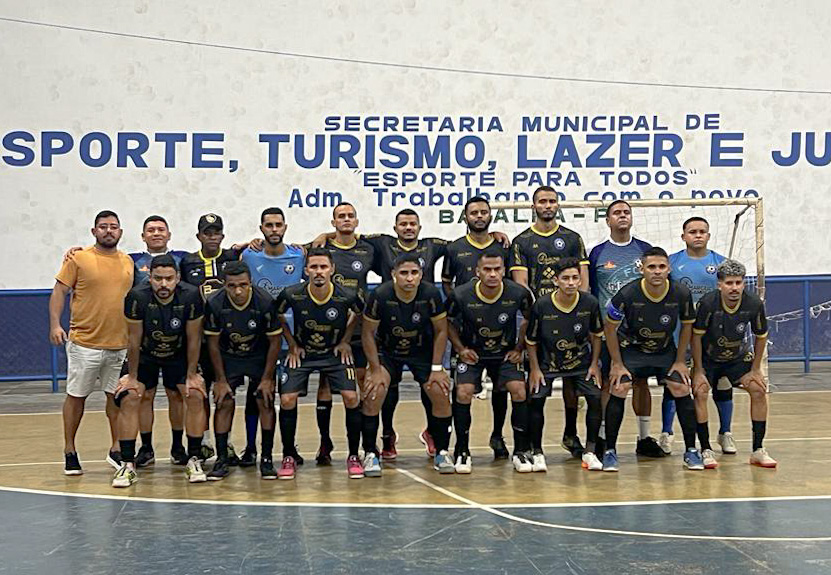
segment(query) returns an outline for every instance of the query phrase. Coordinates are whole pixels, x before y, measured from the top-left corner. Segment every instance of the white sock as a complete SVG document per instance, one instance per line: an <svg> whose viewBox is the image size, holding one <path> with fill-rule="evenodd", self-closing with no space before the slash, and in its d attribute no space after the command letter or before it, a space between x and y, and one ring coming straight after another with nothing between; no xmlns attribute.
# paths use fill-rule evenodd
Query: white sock
<svg viewBox="0 0 831 575"><path fill-rule="evenodd" d="M638 424L639 436L642 440L650 435L650 426L651 416L637 416Z"/></svg>

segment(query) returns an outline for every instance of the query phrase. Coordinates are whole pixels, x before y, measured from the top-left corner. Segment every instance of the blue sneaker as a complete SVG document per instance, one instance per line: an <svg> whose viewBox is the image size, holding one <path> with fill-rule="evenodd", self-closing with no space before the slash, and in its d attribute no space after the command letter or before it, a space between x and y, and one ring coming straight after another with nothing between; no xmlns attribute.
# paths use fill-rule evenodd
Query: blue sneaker
<svg viewBox="0 0 831 575"><path fill-rule="evenodd" d="M696 448L690 448L686 450L683 458L683 462L685 467L690 470L702 470L705 468L703 459L701 454Z"/></svg>
<svg viewBox="0 0 831 575"><path fill-rule="evenodd" d="M604 452L603 458L603 465L602 470L605 472L617 472L619 469L618 462L618 458L615 449L609 449Z"/></svg>

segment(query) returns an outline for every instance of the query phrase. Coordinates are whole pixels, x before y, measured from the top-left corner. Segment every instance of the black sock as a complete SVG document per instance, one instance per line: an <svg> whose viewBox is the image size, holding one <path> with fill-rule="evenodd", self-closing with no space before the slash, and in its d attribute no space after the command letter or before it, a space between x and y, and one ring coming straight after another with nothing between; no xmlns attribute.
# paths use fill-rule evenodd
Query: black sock
<svg viewBox="0 0 831 575"><path fill-rule="evenodd" d="M245 413L246 445L246 450L256 452L256 446L257 430L259 423L259 408L255 395L257 387L250 381L246 398Z"/></svg>
<svg viewBox="0 0 831 575"><path fill-rule="evenodd" d="M605 425L606 439L606 449L616 449L616 443L624 415L625 399L612 395L609 399L606 409L605 415L606 427Z"/></svg>
<svg viewBox="0 0 831 575"><path fill-rule="evenodd" d="M507 391L498 391L494 390L492 396L493 424L492 437L503 437L503 431L508 409L508 397L509 395Z"/></svg>
<svg viewBox="0 0 831 575"><path fill-rule="evenodd" d="M346 414L346 427L349 456L357 456L359 453L359 448L363 421L363 417L359 407L353 408L345 408ZM376 435L377 433L377 424L376 426Z"/></svg>
<svg viewBox="0 0 831 575"><path fill-rule="evenodd" d="M694 401L688 394L684 396L675 398L676 408L678 418L683 434L686 449L694 448L696 436L696 419Z"/></svg>
<svg viewBox="0 0 831 575"><path fill-rule="evenodd" d="M140 433L141 440L142 446L152 450L152 431L145 433Z"/></svg>
<svg viewBox="0 0 831 575"><path fill-rule="evenodd" d="M564 407L565 415L565 424L564 435L567 436L572 437L577 435L577 426L578 408Z"/></svg>
<svg viewBox="0 0 831 575"><path fill-rule="evenodd" d="M221 433L215 431L216 447L217 459L223 461L228 462L228 448L229 432Z"/></svg>
<svg viewBox="0 0 831 575"><path fill-rule="evenodd" d="M586 451L593 451L596 444L602 419L601 399L599 395L594 397L588 396L586 398L587 409L586 416L586 428L587 432L586 441Z"/></svg>
<svg viewBox="0 0 831 575"><path fill-rule="evenodd" d="M275 433L275 429L261 429L262 440L261 438L262 453L261 458L264 459L272 459L272 456Z"/></svg>
<svg viewBox="0 0 831 575"><path fill-rule="evenodd" d="M293 456L295 449L295 438L298 416L298 411L296 405L293 409L288 409L281 407L279 413L279 424L281 435L283 451L283 457L289 456Z"/></svg>
<svg viewBox="0 0 831 575"><path fill-rule="evenodd" d="M379 415L374 415L374 416L362 414L362 430L363 448L365 453L373 452L378 454L376 442L380 421Z"/></svg>
<svg viewBox="0 0 831 575"><path fill-rule="evenodd" d="M527 401L512 401L511 423L514 441L514 453L524 453L529 451L530 445L528 434L529 407Z"/></svg>
<svg viewBox="0 0 831 575"><path fill-rule="evenodd" d="M135 438L131 440L121 440L119 441L122 460L127 463L133 463L135 460L136 442Z"/></svg>
<svg viewBox="0 0 831 575"><path fill-rule="evenodd" d="M752 446L753 451L762 448L764 439L766 432L766 421L752 421L753 447Z"/></svg>
<svg viewBox="0 0 831 575"><path fill-rule="evenodd" d="M197 457L198 459L201 454L201 445L202 437L200 436L195 437L189 436L187 438L188 446L187 450L188 454L188 458Z"/></svg>
<svg viewBox="0 0 831 575"><path fill-rule="evenodd" d="M399 401L399 388L397 385L389 388L382 407L381 414L383 429L383 437L391 436L394 432L393 421L396 408Z"/></svg>
<svg viewBox="0 0 831 575"><path fill-rule="evenodd" d="M453 416L454 426L456 433L456 444L454 456L457 456L464 452L469 453L469 433L472 421L471 414L471 405L459 403L458 401L454 401L453 406Z"/></svg>
<svg viewBox="0 0 831 575"><path fill-rule="evenodd" d="M430 430L435 423L434 421L435 417L432 412L432 402L429 396L426 392L422 386L420 392L420 398L425 412L428 432L432 433Z"/></svg>
<svg viewBox="0 0 831 575"><path fill-rule="evenodd" d="M543 431L544 427L545 419L544 413L546 397L540 398L531 398L529 408L529 435L531 446L535 452L542 452Z"/></svg>
<svg viewBox="0 0 831 575"><path fill-rule="evenodd" d="M330 434L330 424L332 407L333 403L331 399L329 400L318 400L316 408L316 416L319 433L322 441L326 440L331 441Z"/></svg>
<svg viewBox="0 0 831 575"><path fill-rule="evenodd" d="M173 450L179 450L183 449L183 445L182 441L184 432L184 430L180 429L172 429L172 441L171 446Z"/></svg>
<svg viewBox="0 0 831 575"><path fill-rule="evenodd" d="M437 454L438 452L449 450L449 445L453 418L452 415L447 417L441 417L431 416L431 426L428 430L433 439Z"/></svg>
<svg viewBox="0 0 831 575"><path fill-rule="evenodd" d="M709 438L709 431L708 422L707 421L703 422L696 422L696 431L702 451L711 449Z"/></svg>

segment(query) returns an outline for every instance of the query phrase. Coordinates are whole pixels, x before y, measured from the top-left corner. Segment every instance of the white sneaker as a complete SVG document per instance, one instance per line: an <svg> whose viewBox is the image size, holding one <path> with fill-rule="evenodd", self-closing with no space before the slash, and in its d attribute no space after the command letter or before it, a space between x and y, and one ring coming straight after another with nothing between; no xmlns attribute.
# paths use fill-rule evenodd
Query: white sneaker
<svg viewBox="0 0 831 575"><path fill-rule="evenodd" d="M718 434L717 442L721 447L722 453L727 454L737 454L737 448L736 443L731 432L727 432L723 434Z"/></svg>
<svg viewBox="0 0 831 575"><path fill-rule="evenodd" d="M715 469L720 465L716 459L714 451L711 449L707 449L702 451L702 456L704 464L704 469Z"/></svg>
<svg viewBox="0 0 831 575"><path fill-rule="evenodd" d="M365 455L363 462L364 477L380 477L382 474L382 468L377 454L370 452Z"/></svg>
<svg viewBox="0 0 831 575"><path fill-rule="evenodd" d="M207 481L207 477L200 460L196 457L191 457L188 461L186 469L186 473L189 483L201 483Z"/></svg>
<svg viewBox="0 0 831 575"><path fill-rule="evenodd" d="M459 455L456 459L455 468L457 474L468 474L472 473L472 457L468 454Z"/></svg>
<svg viewBox="0 0 831 575"><path fill-rule="evenodd" d="M582 456L582 467L590 471L603 471L603 464L595 454L595 453L590 451L586 451Z"/></svg>
<svg viewBox="0 0 831 575"><path fill-rule="evenodd" d="M516 453L512 458L513 465L515 470L520 473L529 473L533 471L533 465L531 459L524 453Z"/></svg>
<svg viewBox="0 0 831 575"><path fill-rule="evenodd" d="M659 446L663 452L667 455L671 455L672 451L672 447L674 440L674 435L666 432L662 432L659 437L658 442Z"/></svg>
<svg viewBox="0 0 831 575"><path fill-rule="evenodd" d="M766 468L777 468L777 461L771 457L770 457L765 448L760 448L752 452L750 459L750 464Z"/></svg>
<svg viewBox="0 0 831 575"><path fill-rule="evenodd" d="M137 475L134 469L130 468L124 463L115 474L112 481L112 487L117 488L125 488L130 486L137 481Z"/></svg>
<svg viewBox="0 0 831 575"><path fill-rule="evenodd" d="M547 464L545 456L543 453L535 453L532 458L532 472L547 472Z"/></svg>

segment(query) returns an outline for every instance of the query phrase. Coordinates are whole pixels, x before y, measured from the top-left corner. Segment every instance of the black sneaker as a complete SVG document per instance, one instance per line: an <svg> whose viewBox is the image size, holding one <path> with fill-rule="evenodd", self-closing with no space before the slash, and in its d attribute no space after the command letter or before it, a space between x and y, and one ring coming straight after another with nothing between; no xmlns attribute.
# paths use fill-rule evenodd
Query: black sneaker
<svg viewBox="0 0 831 575"><path fill-rule="evenodd" d="M229 444L227 449L228 457L228 465L232 467L240 466L240 459L235 450L233 446Z"/></svg>
<svg viewBox="0 0 831 575"><path fill-rule="evenodd" d="M249 450L247 447L239 459L239 467L246 468L255 466L257 462L257 454L256 450Z"/></svg>
<svg viewBox="0 0 831 575"><path fill-rule="evenodd" d="M261 478L264 480L273 480L277 479L277 472L274 467L273 462L271 458L263 458L260 463L260 468Z"/></svg>
<svg viewBox="0 0 831 575"><path fill-rule="evenodd" d="M170 454L170 463L174 465L181 466L187 465L189 458L186 451L183 446L179 446L171 449Z"/></svg>
<svg viewBox="0 0 831 575"><path fill-rule="evenodd" d="M121 468L123 461L120 451L109 451L106 460L107 463L117 470Z"/></svg>
<svg viewBox="0 0 831 575"><path fill-rule="evenodd" d="M210 481L220 481L227 477L230 473L230 468L228 462L221 460L217 460L214 465L212 470L207 474L207 479Z"/></svg>
<svg viewBox="0 0 831 575"><path fill-rule="evenodd" d="M566 451L569 451L573 458L582 458L584 448L578 436L566 436L564 435L562 440L561 445Z"/></svg>
<svg viewBox="0 0 831 575"><path fill-rule="evenodd" d="M294 459L297 466L301 466L305 463L303 458L299 453L296 445L293 452L291 455Z"/></svg>
<svg viewBox="0 0 831 575"><path fill-rule="evenodd" d="M64 474L68 476L74 476L81 475L84 473L79 460L78 456L76 452L65 453L65 463Z"/></svg>
<svg viewBox="0 0 831 575"><path fill-rule="evenodd" d="M510 454L507 448L503 437L499 436L491 436L489 444L491 449L493 450L495 460L506 460L510 458Z"/></svg>
<svg viewBox="0 0 831 575"><path fill-rule="evenodd" d="M135 467L140 468L145 467L155 462L155 456L153 448L148 446L141 446L135 458Z"/></svg>
<svg viewBox="0 0 831 575"><path fill-rule="evenodd" d="M665 452L661 449L659 444L655 438L650 436L642 439L639 437L637 441L636 454L639 455L652 458L661 458L666 456Z"/></svg>
<svg viewBox="0 0 831 575"><path fill-rule="evenodd" d="M316 464L319 466L326 466L331 465L332 461L331 456L332 451L334 450L334 446L330 438L326 440L322 440L318 451L316 457Z"/></svg>

